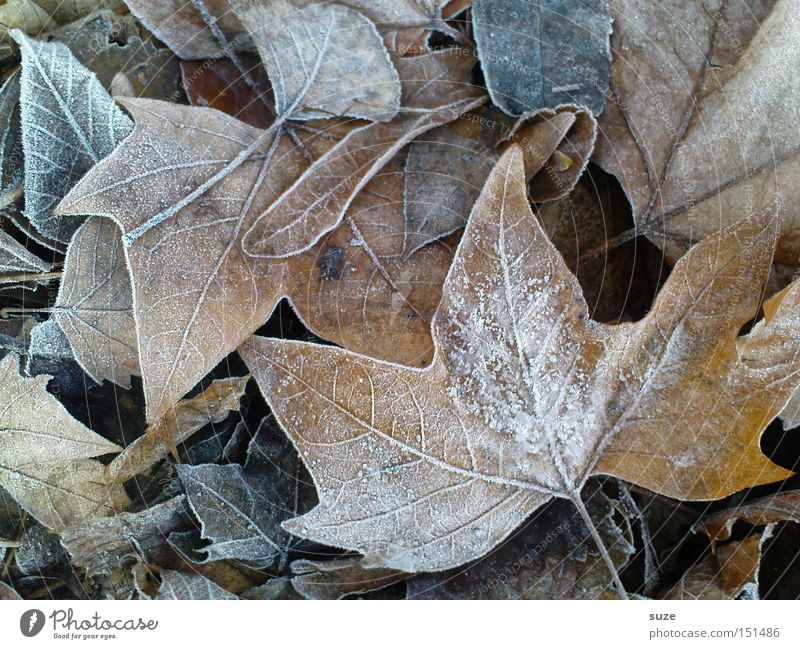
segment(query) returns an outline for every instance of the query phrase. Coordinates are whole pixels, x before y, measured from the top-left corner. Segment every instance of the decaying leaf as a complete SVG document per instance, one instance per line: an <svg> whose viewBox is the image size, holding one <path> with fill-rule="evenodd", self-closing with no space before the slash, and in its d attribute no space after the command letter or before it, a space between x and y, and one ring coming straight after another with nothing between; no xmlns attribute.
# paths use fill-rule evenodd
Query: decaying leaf
<svg viewBox="0 0 800 649"><path fill-rule="evenodd" d="M87 576L110 574L124 562L137 559L149 563L159 565L172 550L166 539L171 533L188 528L192 523L185 496L178 496L137 513L122 513L114 516L82 522L61 532L60 537L74 564L85 569Z"/></svg>
<svg viewBox="0 0 800 649"><path fill-rule="evenodd" d="M91 216L76 232L68 249L64 265L64 272L56 303L53 309L55 320L64 331L77 360L86 373L97 381L108 380L126 388L130 387L130 376L139 375L138 356L130 281L118 227L110 220Z"/></svg>
<svg viewBox="0 0 800 649"><path fill-rule="evenodd" d="M46 272L52 268L52 264L38 257L5 231L0 230L0 272L17 274L27 272L31 273ZM0 282L4 281L0 275Z"/></svg>
<svg viewBox="0 0 800 649"><path fill-rule="evenodd" d="M52 318L36 325L31 329L29 347L28 346L29 365L32 357L41 356L57 359L73 358L73 353L69 341L64 332L57 322Z"/></svg>
<svg viewBox="0 0 800 649"><path fill-rule="evenodd" d="M15 194L21 186L23 178L23 155L20 122L19 100L20 94L20 72L15 72L5 81L0 89L0 207L5 207L15 200Z"/></svg>
<svg viewBox="0 0 800 649"><path fill-rule="evenodd" d="M220 56L225 51L212 32L198 7L199 0L160 0L156 2L149 0L126 0L126 3L143 24L180 57L186 59L196 59ZM219 28L234 46L246 44L247 40L243 36L245 31L228 0L202 0L202 5L217 22Z"/></svg>
<svg viewBox="0 0 800 649"><path fill-rule="evenodd" d="M413 142L409 149L405 170L405 213L406 225L404 256L409 256L424 245L464 227L469 213L501 151L510 142L517 142L524 150L526 177L530 182L530 200L540 203L561 198L571 191L585 169L591 155L596 137L596 121L585 110L576 106L565 105L524 115L514 122L499 116L497 109L481 109L437 129Z"/></svg>
<svg viewBox="0 0 800 649"><path fill-rule="evenodd" d="M766 526L785 521L800 523L800 491L795 490L780 493L756 499L752 501L714 513L706 517L696 526L698 530L706 534L713 543L730 540L734 523L740 520L755 526Z"/></svg>
<svg viewBox="0 0 800 649"><path fill-rule="evenodd" d="M53 33L53 38L69 47L73 55L82 65L95 73L102 86L115 94L112 82L119 73L131 82L132 96L169 100L177 100L178 93L179 63L170 50L158 47L150 40L144 40L135 34L126 35L122 33L117 16L107 11L102 11L89 16L85 20L69 24Z"/></svg>
<svg viewBox="0 0 800 649"><path fill-rule="evenodd" d="M277 557L284 562L296 541L280 527L284 520L306 512L313 506L313 491L293 449L277 436L279 432L262 422L252 439L245 465L179 465L177 469L193 511L201 525L201 535L212 542L203 548L208 561L236 559L257 567L269 566Z"/></svg>
<svg viewBox="0 0 800 649"><path fill-rule="evenodd" d="M62 25L76 21L93 13L101 10L112 11L120 11L126 4L121 0L36 0L38 5L43 9L57 22Z"/></svg>
<svg viewBox="0 0 800 649"><path fill-rule="evenodd" d="M202 61L181 61L181 68L183 86L191 105L215 108L257 128L268 128L274 119L274 112L264 108L274 105L268 91L271 85L259 60L242 54L241 61L259 93L254 92L234 63L228 59L209 59Z"/></svg>
<svg viewBox="0 0 800 649"><path fill-rule="evenodd" d="M25 215L42 234L60 241L68 241L81 223L81 219L53 216L52 210L80 178L96 163L110 153L132 128L131 121L116 105L91 72L78 63L65 45L56 42L44 43L33 40L16 30L12 33L22 51L21 100L22 139L25 151Z"/></svg>
<svg viewBox="0 0 800 649"><path fill-rule="evenodd" d="M400 108L401 87L397 72L379 34L370 20L356 10L337 4L310 4L298 10L287 0L272 0L267 3L249 3L236 13L253 38L272 83L277 113L296 119L324 118L348 115L354 117L386 122L394 118Z"/></svg>
<svg viewBox="0 0 800 649"><path fill-rule="evenodd" d="M430 368L416 370L367 358L344 350L298 342L253 338L239 349L279 421L300 452L317 485L321 503L311 513L283 524L291 532L323 543L364 553L368 565L410 571L449 569L482 556L506 538L533 511L554 497L568 498L585 514L579 491L592 474L612 475L676 499L716 499L743 488L783 479L791 473L769 462L759 448L760 433L784 405L797 385L796 318L800 284L795 284L770 322L760 333L737 338L741 327L755 316L772 257L778 220L774 213L761 213L698 244L674 269L649 314L639 323L610 326L591 321L578 284L532 214L527 200L521 148L511 145L493 171L476 205L448 276L433 327L437 354Z"/></svg>
<svg viewBox="0 0 800 649"><path fill-rule="evenodd" d="M296 591L306 599L317 600L333 600L386 587L404 579L409 575L390 568L366 568L361 558L355 557L326 561L299 560L292 562L292 584Z"/></svg>
<svg viewBox="0 0 800 649"><path fill-rule="evenodd" d="M242 249L245 232L261 250L265 228L290 220L291 230L284 228L274 234L293 234L292 242L313 241L339 222L357 194L402 145L426 130L452 119L484 100L474 87L462 83L473 62L447 51L406 60L399 68L406 82L404 106L416 106L423 111L390 122L357 127L340 141L311 137L305 146L320 157L309 170L300 150L285 135L252 157L197 200L183 207L185 198L265 133L216 111L143 100L122 101L137 121L134 132L111 156L96 166L59 206L59 214L98 214L115 218L129 234L170 203L177 212L135 240L126 251L131 269L141 364L149 421L155 421L222 359L265 321L284 292L282 284L287 268L282 261L253 259ZM382 282L384 276L375 268L374 282ZM302 281L304 275L286 276L290 281ZM370 343L380 349L384 341L375 340ZM437 92L445 92L444 105Z"/></svg>
<svg viewBox="0 0 800 649"><path fill-rule="evenodd" d="M0 581L0 600L21 600L22 598L15 590L8 585Z"/></svg>
<svg viewBox="0 0 800 649"><path fill-rule="evenodd" d="M55 25L48 13L37 3L32 0L9 0L0 7L0 39L5 47L10 43L9 34L12 29L19 29L29 34L35 35Z"/></svg>
<svg viewBox="0 0 800 649"><path fill-rule="evenodd" d="M422 574L410 578L407 583L407 599L503 599L572 599L593 600L618 598L611 585L612 577L595 548L584 522L569 509L569 504L563 501L554 501L537 513L530 522L489 555L469 566L444 573ZM587 489L590 495L587 507L616 565L621 569L632 555L634 548L613 519L613 504L593 486Z"/></svg>
<svg viewBox="0 0 800 649"><path fill-rule="evenodd" d="M158 595L153 599L160 600L234 600L238 598L209 579L200 574L189 574L171 570L159 570L161 581Z"/></svg>
<svg viewBox="0 0 800 649"><path fill-rule="evenodd" d="M56 530L97 515L107 515L128 505L129 501L123 489L107 486L103 478L104 465L89 458L109 453L116 453L121 449L75 420L57 400L47 392L46 385L52 377L43 375L27 379L18 373L19 358L12 353L0 360L0 384L6 405L0 417L0 483L22 507L49 528Z"/></svg>
<svg viewBox="0 0 800 649"><path fill-rule="evenodd" d="M195 397L182 400L173 407L156 423L149 426L143 435L124 449L107 468L106 473L107 479L113 483L122 483L145 471L166 457L171 451L176 455L176 446L185 442L196 432L207 425L221 422L232 411L238 410L240 401L250 376L214 380L204 392Z"/></svg>
<svg viewBox="0 0 800 649"><path fill-rule="evenodd" d="M733 541L717 546L716 550L688 570L674 587L661 594L660 599L705 600L721 600L741 598L748 599L758 599L758 572L761 560L763 543L770 535L769 530L762 534L754 534L741 541Z"/></svg>
<svg viewBox="0 0 800 649"><path fill-rule="evenodd" d="M797 38L800 15L793 0L751 3L744 0L683 0L669 5L611 0L616 25L612 45L615 55L611 72L612 98L600 120L601 137L596 154L597 163L618 177L633 206L636 227L674 258L681 256L691 244L745 216L769 207L781 195L786 206L775 260L796 266L800 247L797 235L800 203L797 154L800 149L796 107L800 101L800 42Z"/></svg>
<svg viewBox="0 0 800 649"><path fill-rule="evenodd" d="M479 56L493 102L508 114L515 115L568 103L586 106L595 115L603 110L611 57L608 40L612 30L612 17L606 0L591 2L583 0L474 0L472 8L473 25Z"/></svg>

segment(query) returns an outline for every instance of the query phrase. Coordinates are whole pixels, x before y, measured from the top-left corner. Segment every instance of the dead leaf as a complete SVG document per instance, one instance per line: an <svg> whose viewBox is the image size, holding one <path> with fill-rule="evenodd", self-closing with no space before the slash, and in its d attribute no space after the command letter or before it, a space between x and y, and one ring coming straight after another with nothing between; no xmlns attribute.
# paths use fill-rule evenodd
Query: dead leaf
<svg viewBox="0 0 800 649"><path fill-rule="evenodd" d="M184 443L196 432L208 424L220 423L232 411L238 410L240 401L250 376L234 377L216 380L203 392L197 396L180 401L166 413L162 419L148 427L144 435L126 447L106 469L106 476L109 482L120 484L147 470L166 457L171 451L177 457L176 446Z"/></svg>
<svg viewBox="0 0 800 649"><path fill-rule="evenodd" d="M22 600L23 598L12 588L8 585L0 581L0 600Z"/></svg>
<svg viewBox="0 0 800 649"><path fill-rule="evenodd" d="M601 113L605 101L604 90L608 80L611 55L608 38L612 30L612 18L606 0L590 3L581 0L474 0L472 10L473 29L488 89L494 103L508 114L517 115L565 104L584 105L594 114Z"/></svg>
<svg viewBox="0 0 800 649"><path fill-rule="evenodd" d="M763 543L770 537L769 531L764 534L754 534L742 541L733 541L718 546L715 553L710 554L687 571L676 585L660 595L659 599L678 600L705 600L758 599L758 572L761 560Z"/></svg>
<svg viewBox="0 0 800 649"><path fill-rule="evenodd" d="M796 266L800 248L797 237L800 197L797 154L800 147L796 108L800 99L800 45L796 35L800 29L800 14L791 0L761 2L685 0L670 6L611 0L615 21L611 78L613 96L600 120L601 139L594 158L601 166L618 177L633 205L636 227L675 259L685 252L692 243L752 213L768 208L780 195L786 207L775 259ZM732 47L734 37L741 37L738 47Z"/></svg>
<svg viewBox="0 0 800 649"><path fill-rule="evenodd" d="M771 261L778 219L762 213L699 244L676 266L647 317L638 323L612 326L591 322L578 284L532 214L526 196L522 151L512 144L494 170L476 206L448 276L433 327L437 356L430 367L420 371L371 359L347 351L300 342L253 338L239 349L281 425L300 452L315 481L322 502L311 513L283 524L293 534L365 554L368 567L387 567L410 572L445 570L478 558L499 544L533 511L554 497L568 498L585 514L579 491L591 474L609 474L677 499L716 499L750 486L783 479L791 473L769 462L759 449L759 435L788 399L798 381L794 348L794 310L781 310L760 335L737 338L740 328L755 315ZM792 294L800 297L800 284L794 284Z"/></svg>
<svg viewBox="0 0 800 649"><path fill-rule="evenodd" d="M76 232L67 251L62 281L53 311L55 320L65 333L77 361L87 374L97 382L107 380L129 389L131 376L140 375L130 280L124 256L119 228L110 220L91 216Z"/></svg>
<svg viewBox="0 0 800 649"><path fill-rule="evenodd" d="M348 7L334 4L310 4L298 10L287 0L272 0L268 3L247 3L240 9L234 7L235 12L252 37L272 82L277 115L303 120L345 116L388 122L396 116L400 107L401 89L399 76L374 24L362 14Z"/></svg>
<svg viewBox="0 0 800 649"><path fill-rule="evenodd" d="M69 553L74 565L84 568L88 577L112 573L126 561L136 558L147 563L159 564L172 552L166 538L170 533L188 528L192 523L185 495L181 495L137 513L122 513L115 516L84 521L60 532L61 542Z"/></svg>
<svg viewBox="0 0 800 649"><path fill-rule="evenodd" d="M19 98L20 94L20 75L18 71L10 76L0 88L0 207L6 207L14 201L21 188L23 180L23 154L20 124Z"/></svg>
<svg viewBox="0 0 800 649"><path fill-rule="evenodd" d="M159 572L161 583L158 594L154 599L159 600L234 600L238 598L209 579L200 574L187 574L177 571L160 569Z"/></svg>
<svg viewBox="0 0 800 649"><path fill-rule="evenodd" d="M800 490L783 492L749 501L735 507L725 509L707 516L696 526L697 530L707 535L713 544L722 541L726 541L730 539L734 523L741 520L751 525L760 526L765 526L784 521L792 521L800 524Z"/></svg>
<svg viewBox="0 0 800 649"><path fill-rule="evenodd" d="M292 584L296 591L306 599L313 600L333 600L386 587L405 579L408 575L393 569L379 568L365 568L361 558L354 557L327 561L298 560L291 563L293 575Z"/></svg>
<svg viewBox="0 0 800 649"><path fill-rule="evenodd" d="M610 586L612 577L594 545L585 524L564 501L554 501L534 515L533 519L490 554L469 566L442 573L423 574L411 577L407 582L407 599L466 600L519 600L560 599L583 600L618 599L617 593ZM613 519L614 505L592 484L587 506L615 563L620 570L632 556L634 548Z"/></svg>
<svg viewBox="0 0 800 649"><path fill-rule="evenodd" d="M140 343L140 356L149 421L155 421L212 368L264 322L284 293L281 287L286 269L283 263L250 258L241 247L245 232L260 245L264 228L274 226L279 216L298 217L293 234L312 229L316 238L338 223L356 195L402 145L422 132L449 120L483 100L473 87L458 82L472 65L456 54L446 52L408 59L401 67L406 84L406 107L412 102L424 111L386 124L378 123L356 128L340 141L311 137L305 145L319 157L309 170L298 148L285 136L250 160L200 198L140 237L127 249L134 290L134 311ZM137 122L135 130L117 151L90 172L58 209L61 214L97 214L114 217L128 234L147 222L150 214L162 212L166 200L175 205L264 133L215 111L142 100L123 100ZM191 276L193 288L176 292ZM442 106L436 90L444 92L446 105ZM187 256L178 251L195 250L198 254ZM373 272L374 279L381 282L382 274ZM267 213L258 228L253 224ZM309 205L308 196L320 197ZM283 194L280 205L272 204Z"/></svg>
<svg viewBox="0 0 800 649"><path fill-rule="evenodd" d="M523 115L516 121L511 121L494 109L481 109L430 132L411 144L405 167L405 210L406 228L403 256L407 257L423 246L464 227L471 209L484 183L501 152L513 141L523 147L525 161L526 177L530 182L530 200L540 203L561 198L571 192L589 161L596 137L596 123L593 117L582 108L566 105Z"/></svg>
<svg viewBox="0 0 800 649"><path fill-rule="evenodd" d="M0 8L0 40L5 44L10 43L9 34L13 29L19 29L29 34L36 34L46 31L54 25L48 13L38 4L30 0L7 0Z"/></svg>
<svg viewBox="0 0 800 649"><path fill-rule="evenodd" d="M222 55L224 51L198 9L199 0L160 0L156 3L149 0L126 0L126 3L139 20L174 52L183 59L213 58ZM202 4L215 19L219 28L235 46L246 45L245 31L239 19L233 11L228 0L202 0Z"/></svg>
<svg viewBox="0 0 800 649"><path fill-rule="evenodd" d="M314 489L293 448L282 439L278 430L266 418L252 435L245 465L231 464L223 465L207 464L198 466L178 465L177 470L188 497L193 512L201 525L201 536L212 543L202 548L209 561L235 559L256 567L267 567L278 557L283 564L298 544L298 540L292 537L281 528L282 521L308 511L316 504Z"/></svg>
<svg viewBox="0 0 800 649"><path fill-rule="evenodd" d="M4 231L0 229L0 272L16 274L21 273L43 273L48 271L52 268L52 264L40 258L30 251L13 237ZM0 282L5 282L1 275Z"/></svg>
<svg viewBox="0 0 800 649"><path fill-rule="evenodd" d="M116 105L91 72L82 67L62 43L45 43L32 40L18 30L12 33L22 51L21 102L22 139L25 151L25 215L42 234L60 241L68 241L81 223L81 219L54 216L51 211L84 174L111 151L132 129L131 121Z"/></svg>
<svg viewBox="0 0 800 649"><path fill-rule="evenodd" d="M253 257L287 257L306 251L339 224L355 196L404 145L431 129L454 120L467 111L484 103L484 99L467 80L475 62L473 58L456 50L443 50L435 53L399 60L398 66L404 83L401 114L389 124L372 124L352 129L338 144L324 153L279 198L260 214L244 234L243 251Z"/></svg>
<svg viewBox="0 0 800 649"><path fill-rule="evenodd" d="M88 458L120 451L119 447L93 432L74 419L58 401L46 391L46 385L51 378L48 374L26 379L18 374L19 357L9 353L0 363L0 381L7 406L0 417L0 483L22 507L50 529L59 530L74 522L108 514L127 505L129 501L123 489L106 486L103 478L104 465Z"/></svg>
<svg viewBox="0 0 800 649"><path fill-rule="evenodd" d="M232 61L224 58L198 61L181 61L181 68L183 85L191 105L214 108L234 117L254 127L263 129L268 128L274 118L274 111L264 109L268 106L274 108L274 102L267 90L271 88L266 72L258 59L242 55L241 59L245 69L249 72L253 82L260 92L256 94Z"/></svg>

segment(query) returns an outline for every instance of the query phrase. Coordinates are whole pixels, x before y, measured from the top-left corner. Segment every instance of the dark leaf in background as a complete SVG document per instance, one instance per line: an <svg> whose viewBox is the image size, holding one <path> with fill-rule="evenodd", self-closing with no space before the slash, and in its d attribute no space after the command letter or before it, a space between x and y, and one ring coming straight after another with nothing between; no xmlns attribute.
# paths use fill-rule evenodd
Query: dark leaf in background
<svg viewBox="0 0 800 649"><path fill-rule="evenodd" d="M602 110L605 102L611 57L609 39L612 29L612 18L606 0L474 0L472 10L474 32L482 67L493 102L508 114L515 115L566 104L584 105L597 116Z"/></svg>

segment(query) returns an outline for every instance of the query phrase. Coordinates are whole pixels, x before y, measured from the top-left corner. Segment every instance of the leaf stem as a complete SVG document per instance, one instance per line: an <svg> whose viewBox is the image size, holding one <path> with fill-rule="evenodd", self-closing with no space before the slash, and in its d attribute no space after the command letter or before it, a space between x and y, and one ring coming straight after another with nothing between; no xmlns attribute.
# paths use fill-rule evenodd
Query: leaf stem
<svg viewBox="0 0 800 649"><path fill-rule="evenodd" d="M629 599L627 592L621 580L616 566L611 558L607 548L594 523L586 507L580 497L580 493L575 493L571 499L588 529L602 557L608 568L615 586L621 598L625 600Z"/></svg>

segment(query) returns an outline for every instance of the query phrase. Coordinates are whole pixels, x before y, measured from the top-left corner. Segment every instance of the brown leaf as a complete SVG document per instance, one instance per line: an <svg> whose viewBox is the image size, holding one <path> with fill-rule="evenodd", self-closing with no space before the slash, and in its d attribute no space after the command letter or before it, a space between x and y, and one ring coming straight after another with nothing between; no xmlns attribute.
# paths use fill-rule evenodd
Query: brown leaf
<svg viewBox="0 0 800 649"><path fill-rule="evenodd" d="M197 0L160 0L156 2L149 0L125 0L132 12L143 24L180 57L186 59L195 59L220 56L223 50L199 10ZM239 19L232 10L229 0L202 0L210 15L216 18L218 27L229 40L246 42L243 36L245 31Z"/></svg>
<svg viewBox="0 0 800 649"><path fill-rule="evenodd" d="M130 502L123 488L107 485L103 479L104 465L88 458L120 451L119 447L87 428L71 416L67 411L45 388L51 377L46 374L31 378L21 377L18 371L19 357L10 353L0 363L0 384L6 405L0 417L0 483L21 506L47 527L57 530L95 516L104 516L127 506Z"/></svg>
<svg viewBox="0 0 800 649"><path fill-rule="evenodd" d="M800 99L800 40L800 14L791 0L708 2L701 0L684 0L666 5L625 0L611 0L615 21L610 99L600 120L601 137L594 159L619 178L633 206L636 226L675 259L696 241L752 213L769 208L779 195L787 206L783 219L776 260L796 265L800 248L796 234L800 199L798 177L800 133L796 127L796 107Z"/></svg>
<svg viewBox="0 0 800 649"><path fill-rule="evenodd" d="M124 100L137 122L134 132L115 153L92 170L60 206L61 213L108 215L119 222L127 234L148 221L151 214L163 211L165 203L180 207L174 215L148 231L126 250L132 275L134 301L148 420L153 423L210 370L265 321L285 292L283 281L299 281L282 261L253 259L241 248L245 232L254 244L269 243L261 237L263 229L276 223L279 216L293 219L293 234L307 233L306 244L338 224L358 192L404 143L425 130L452 119L484 100L475 88L462 82L472 65L468 58L447 51L405 60L400 71L407 81L405 106L414 105L424 110L386 124L379 123L357 127L341 140L311 136L305 145L318 159L309 170L301 153L287 135L267 146L197 200L182 208L179 202L265 133L216 111L150 101ZM375 267L359 275L379 283L386 277ZM272 215L258 227L253 224L266 212ZM427 332L421 346L426 353L430 346ZM411 357L418 357L420 344L414 342ZM413 333L426 330L427 324L415 325ZM397 307L386 317L396 317ZM324 198L307 203L311 196Z"/></svg>
<svg viewBox="0 0 800 649"><path fill-rule="evenodd" d="M188 528L192 522L185 496L178 496L138 513L122 513L111 517L82 521L60 533L61 542L69 553L74 565L84 568L88 577L111 573L128 560L135 558L147 563L159 564L171 551L166 538L172 532Z"/></svg>
<svg viewBox="0 0 800 649"><path fill-rule="evenodd" d="M730 539L734 523L740 520L756 526L765 526L784 521L792 521L800 524L800 491L788 491L756 499L746 503L714 513L706 517L696 526L697 530L706 534L713 543Z"/></svg>
<svg viewBox="0 0 800 649"><path fill-rule="evenodd" d="M6 584L0 581L0 600L4 600L8 601L13 600L21 600L23 599L13 588Z"/></svg>
<svg viewBox="0 0 800 649"><path fill-rule="evenodd" d="M308 466L320 494L320 505L308 514L283 524L293 533L327 544L364 553L369 567L387 567L405 571L444 570L482 556L506 538L530 513L554 497L568 498L584 513L578 493L591 474L609 474L677 499L716 499L749 486L783 479L790 474L760 454L759 435L789 398L799 379L793 341L782 329L795 326L792 313L778 313L759 336L737 338L740 328L755 315L772 256L778 221L771 213L749 218L700 244L676 266L648 316L638 323L612 326L591 322L578 284L532 214L526 196L522 150L512 145L493 171L476 206L448 276L433 327L437 354L430 368L415 370L367 358L344 350L298 342L253 338L239 349L274 412ZM749 349L743 360L737 356L736 344ZM772 347L753 360L765 343ZM773 333L784 345L767 340Z"/></svg>
<svg viewBox="0 0 800 649"><path fill-rule="evenodd" d="M434 127L453 121L466 111L483 103L485 98L476 94L473 86L464 82L475 63L471 56L445 50L438 52L401 60L398 66L404 83L401 115L391 122L372 124L352 129L337 146L333 147L312 164L294 184L259 216L244 235L243 250L253 257L286 257L305 251L340 222L355 196L374 175L406 144Z"/></svg>
<svg viewBox="0 0 800 649"><path fill-rule="evenodd" d="M92 216L77 230L68 249L64 265L64 272L56 303L53 309L55 319L65 333L77 361L88 375L98 382L107 380L129 389L131 376L140 375L130 279L124 256L119 228L110 220Z"/></svg>
<svg viewBox="0 0 800 649"><path fill-rule="evenodd" d="M208 424L219 423L231 412L239 409L239 403L250 376L214 380L204 392L197 396L180 401L166 413L160 421L149 426L143 435L124 449L107 468L106 476L110 483L120 484L145 471L166 457L172 451L177 458L176 446L185 442L196 432Z"/></svg>
<svg viewBox="0 0 800 649"><path fill-rule="evenodd" d="M272 0L267 3L249 3L233 8L251 35L272 82L277 114L305 120L345 115L384 122L390 121L399 111L401 89L398 74L374 24L361 13L345 6L334 4L311 4L298 9L287 0Z"/></svg>
<svg viewBox="0 0 800 649"><path fill-rule="evenodd" d="M291 567L293 573L292 584L296 591L306 599L315 600L336 600L347 596L371 591L391 585L405 579L408 575L393 569L379 568L366 568L361 558L354 557L327 561L315 561L303 559L292 562Z"/></svg>
<svg viewBox="0 0 800 649"><path fill-rule="evenodd" d="M525 155L526 176L531 182L531 201L542 202L558 199L571 191L588 163L596 137L596 123L593 117L583 109L573 106L561 106L554 110L546 109L512 121L497 110L488 108L472 112L419 138L410 146L406 163L405 198L406 229L404 255L409 256L424 245L464 227L470 211L491 169L510 141L522 145Z"/></svg>
<svg viewBox="0 0 800 649"><path fill-rule="evenodd" d="M676 585L660 595L659 599L678 600L720 600L735 599L743 595L745 599L758 599L758 572L761 560L763 542L769 537L769 533L752 535L742 541L734 541L717 546L716 551L690 568Z"/></svg>
<svg viewBox="0 0 800 649"><path fill-rule="evenodd" d="M264 108L273 106L273 101L267 91L271 86L264 70L256 56L242 54L242 63L260 92L256 94L232 61L226 58L210 59L195 61L181 61L182 82L191 105L214 108L230 115L254 127L263 129L268 128L274 118L274 113Z"/></svg>

